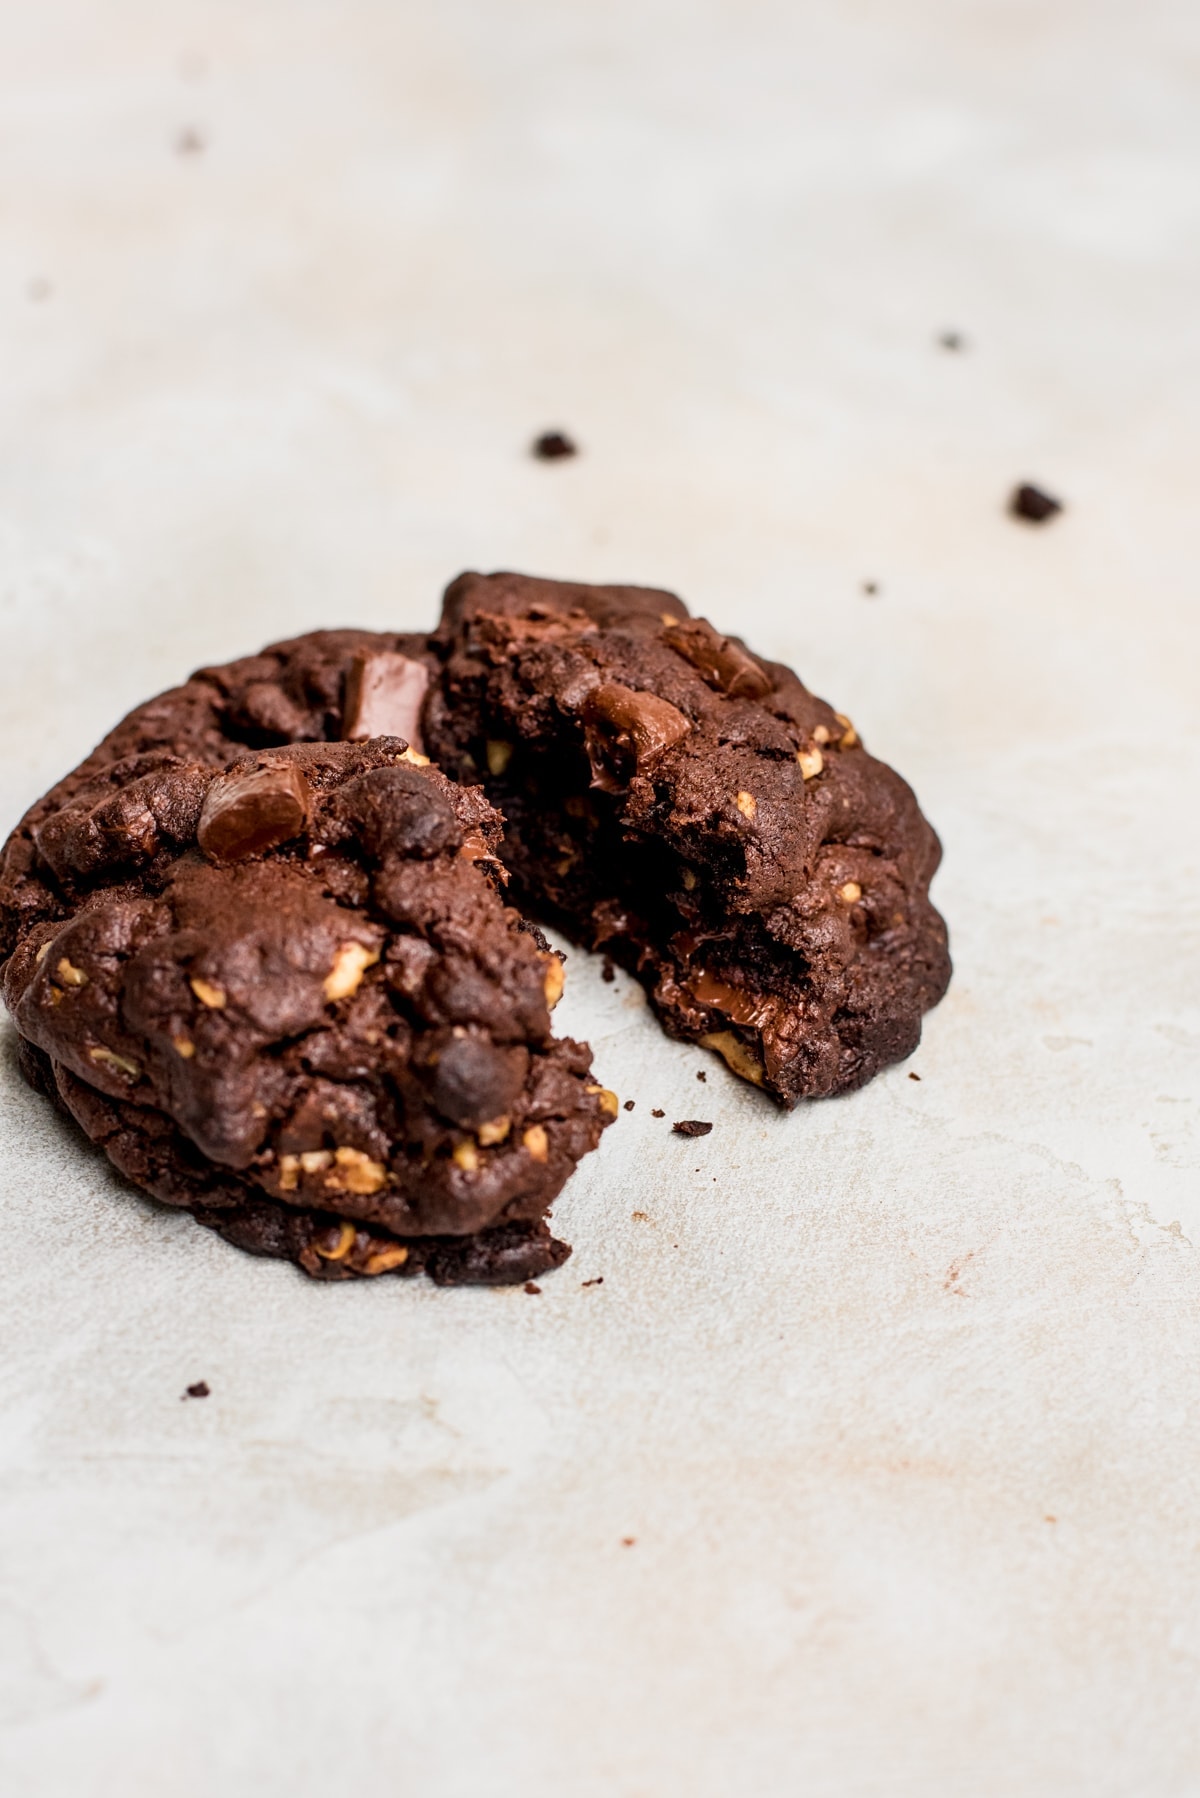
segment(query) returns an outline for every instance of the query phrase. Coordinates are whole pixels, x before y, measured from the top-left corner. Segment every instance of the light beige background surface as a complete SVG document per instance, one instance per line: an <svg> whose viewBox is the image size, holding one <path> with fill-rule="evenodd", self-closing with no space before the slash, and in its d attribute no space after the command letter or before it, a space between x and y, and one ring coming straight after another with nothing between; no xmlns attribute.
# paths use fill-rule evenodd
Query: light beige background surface
<svg viewBox="0 0 1200 1798"><path fill-rule="evenodd" d="M419 627L464 565L662 583L800 672L911 778L947 845L936 893L950 921L958 975L915 1060L849 1099L778 1117L705 1058L663 1040L630 986L573 955L562 1016L592 1040L603 1078L636 1101L558 1208L576 1256L538 1297L398 1284L319 1289L128 1196L4 1066L0 1430L0 1780L20 1798L392 1798L726 1798L1200 1793L1200 1289L1197 646L1200 318L1200 10L1183 0L676 0L205 0L9 0L0 23L0 774L5 825L130 705L206 661L321 623ZM1069 510L1042 532L1004 517L1006 490L1028 476L1063 494ZM539 466L523 446L552 424L579 434L577 463ZM706 1141L671 1139L672 1116L713 1118Z"/></svg>

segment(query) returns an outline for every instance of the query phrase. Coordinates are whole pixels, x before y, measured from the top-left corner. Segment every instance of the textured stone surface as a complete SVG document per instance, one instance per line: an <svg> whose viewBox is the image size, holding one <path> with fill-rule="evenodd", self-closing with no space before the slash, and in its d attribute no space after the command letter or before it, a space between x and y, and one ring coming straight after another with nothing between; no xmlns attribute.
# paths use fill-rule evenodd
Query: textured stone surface
<svg viewBox="0 0 1200 1798"><path fill-rule="evenodd" d="M1185 7L797 3L589 6L324 4L46 0L10 14L0 75L3 121L0 826L80 758L125 709L199 666L324 623L417 629L454 570L478 565L665 586L830 694L920 795L947 848L932 894L952 927L957 975L914 1060L850 1097L778 1117L701 1053L666 1042L627 982L572 954L558 1024L625 1068L622 1114L555 1213L576 1254L540 1293L315 1286L124 1195L4 1062L0 1458L0 1784L38 1798L171 1795L618 1798L860 1798L1182 1798L1199 1786L1200 1184L1197 1180L1195 573L1198 21ZM1065 501L1041 531L1006 516L1008 493L1028 479ZM582 453L542 464L527 446L542 429L567 429ZM703 1141L672 1137L673 1119L712 1120Z"/></svg>

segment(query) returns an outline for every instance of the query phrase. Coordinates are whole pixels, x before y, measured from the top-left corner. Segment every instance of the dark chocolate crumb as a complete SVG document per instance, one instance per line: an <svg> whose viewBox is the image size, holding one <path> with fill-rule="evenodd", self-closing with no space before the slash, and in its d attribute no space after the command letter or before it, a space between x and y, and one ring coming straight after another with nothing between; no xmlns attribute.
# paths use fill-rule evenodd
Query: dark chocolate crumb
<svg viewBox="0 0 1200 1798"><path fill-rule="evenodd" d="M921 1077L919 1074L910 1071L907 1077L911 1080L920 1082Z"/></svg>
<svg viewBox="0 0 1200 1798"><path fill-rule="evenodd" d="M693 1119L679 1121L673 1124L673 1133L688 1137L700 1137L709 1134L713 1127L711 1122Z"/></svg>
<svg viewBox="0 0 1200 1798"><path fill-rule="evenodd" d="M955 352L962 351L966 346L966 341L962 334L955 330L946 330L939 335L938 340L939 346L948 351Z"/></svg>
<svg viewBox="0 0 1200 1798"><path fill-rule="evenodd" d="M706 1084L707 1075L705 1070L698 1070L696 1074L697 1080Z"/></svg>
<svg viewBox="0 0 1200 1798"><path fill-rule="evenodd" d="M607 983L612 983L615 979L615 966L610 956L604 955L601 973L601 978Z"/></svg>
<svg viewBox="0 0 1200 1798"><path fill-rule="evenodd" d="M604 1283L604 1276L598 1276L581 1282L581 1287L588 1287L597 1286Z"/></svg>
<svg viewBox="0 0 1200 1798"><path fill-rule="evenodd" d="M661 1109L652 1109L651 1116L659 1120L665 1116L665 1111Z"/></svg>
<svg viewBox="0 0 1200 1798"><path fill-rule="evenodd" d="M1017 487L1010 496L1009 509L1011 515L1029 522L1040 523L1047 521L1063 509L1062 502L1031 484L1024 484Z"/></svg>
<svg viewBox="0 0 1200 1798"><path fill-rule="evenodd" d="M201 131L193 127L187 127L178 134L175 143L176 153L181 156L192 156L202 154L206 147L206 139Z"/></svg>
<svg viewBox="0 0 1200 1798"><path fill-rule="evenodd" d="M189 1385L182 1397L200 1399L210 1396L210 1386L203 1380Z"/></svg>
<svg viewBox="0 0 1200 1798"><path fill-rule="evenodd" d="M533 1295L540 1295L542 1291L541 1287L532 1280L525 1282L523 1289L526 1294Z"/></svg>
<svg viewBox="0 0 1200 1798"><path fill-rule="evenodd" d="M624 1102L624 1109L627 1111L632 1111L635 1107L635 1102L633 1099L629 1099Z"/></svg>
<svg viewBox="0 0 1200 1798"><path fill-rule="evenodd" d="M536 438L532 446L532 454L536 459L547 460L554 460L572 457L578 454L578 448L574 441L562 431L552 430L543 433Z"/></svg>

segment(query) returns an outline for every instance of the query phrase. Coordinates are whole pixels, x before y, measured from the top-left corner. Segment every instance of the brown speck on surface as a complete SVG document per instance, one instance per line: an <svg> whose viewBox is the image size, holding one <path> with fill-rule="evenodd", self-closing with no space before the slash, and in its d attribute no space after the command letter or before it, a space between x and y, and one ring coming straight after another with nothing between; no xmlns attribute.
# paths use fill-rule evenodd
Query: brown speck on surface
<svg viewBox="0 0 1200 1798"><path fill-rule="evenodd" d="M960 352L966 348L966 341L960 332L953 330L946 330L939 334L938 341L939 346L945 350L952 352Z"/></svg>
<svg viewBox="0 0 1200 1798"><path fill-rule="evenodd" d="M523 1289L526 1294L533 1295L540 1295L542 1291L541 1287L531 1280L525 1283Z"/></svg>
<svg viewBox="0 0 1200 1798"><path fill-rule="evenodd" d="M654 1108L651 1113L652 1117L659 1119L665 1117L665 1110Z"/></svg>
<svg viewBox="0 0 1200 1798"><path fill-rule="evenodd" d="M1044 523L1063 510L1062 502L1032 484L1021 484L1010 495L1009 508L1010 515L1031 523Z"/></svg>
<svg viewBox="0 0 1200 1798"><path fill-rule="evenodd" d="M627 1099L624 1103L624 1108L627 1112L632 1111L635 1107L635 1101L632 1099Z"/></svg>
<svg viewBox="0 0 1200 1798"><path fill-rule="evenodd" d="M28 282L27 289L27 296L33 303L41 303L50 297L52 290L50 282L42 277L35 277Z"/></svg>
<svg viewBox="0 0 1200 1798"><path fill-rule="evenodd" d="M182 157L195 156L203 153L207 146L204 133L195 127L187 127L179 132L175 141L175 149L177 154Z"/></svg>
<svg viewBox="0 0 1200 1798"><path fill-rule="evenodd" d="M604 1276L598 1276L581 1282L581 1287L585 1288L590 1287L597 1286L604 1283Z"/></svg>
<svg viewBox="0 0 1200 1798"><path fill-rule="evenodd" d="M915 1072L909 1071L908 1077L910 1080L919 1082L921 1080L921 1076Z"/></svg>
<svg viewBox="0 0 1200 1798"><path fill-rule="evenodd" d="M538 460L555 460L573 457L578 454L578 448L574 441L562 430L551 430L540 434L533 442L531 453Z"/></svg>
<svg viewBox="0 0 1200 1798"><path fill-rule="evenodd" d="M866 580L862 582L862 591L866 596L873 597L878 595L880 591L879 582L872 580Z"/></svg>
<svg viewBox="0 0 1200 1798"><path fill-rule="evenodd" d="M697 1070L696 1077L699 1082L706 1083L707 1075L705 1070Z"/></svg>
<svg viewBox="0 0 1200 1798"><path fill-rule="evenodd" d="M633 1221L649 1221L648 1214L643 1211L635 1210L631 1215Z"/></svg>
<svg viewBox="0 0 1200 1798"><path fill-rule="evenodd" d="M185 1400L189 1398L200 1399L207 1398L210 1394L210 1388L206 1381L202 1380L189 1385L182 1396Z"/></svg>
<svg viewBox="0 0 1200 1798"><path fill-rule="evenodd" d="M630 1536L622 1537L622 1547L630 1547L636 1545L636 1538Z"/></svg>
<svg viewBox="0 0 1200 1798"><path fill-rule="evenodd" d="M711 1122L701 1120L691 1119L674 1122L672 1127L673 1133L690 1138L705 1136L710 1133L713 1127Z"/></svg>
<svg viewBox="0 0 1200 1798"><path fill-rule="evenodd" d="M604 955L601 973L601 977L604 982L610 984L614 982L615 978L615 965L610 956Z"/></svg>
<svg viewBox="0 0 1200 1798"><path fill-rule="evenodd" d="M1051 1524L1057 1524L1057 1516L1050 1514L1046 1514L1044 1517L1044 1521Z"/></svg>

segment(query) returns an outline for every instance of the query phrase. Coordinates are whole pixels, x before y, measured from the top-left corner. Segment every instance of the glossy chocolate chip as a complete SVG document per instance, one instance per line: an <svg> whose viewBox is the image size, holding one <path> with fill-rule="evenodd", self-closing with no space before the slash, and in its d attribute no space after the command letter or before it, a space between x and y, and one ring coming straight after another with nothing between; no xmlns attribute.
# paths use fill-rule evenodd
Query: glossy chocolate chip
<svg viewBox="0 0 1200 1798"><path fill-rule="evenodd" d="M297 836L308 821L309 786L295 764L269 763L244 771L233 772L217 778L211 785L201 813L197 835L201 849L214 860L227 862L245 859Z"/></svg>

